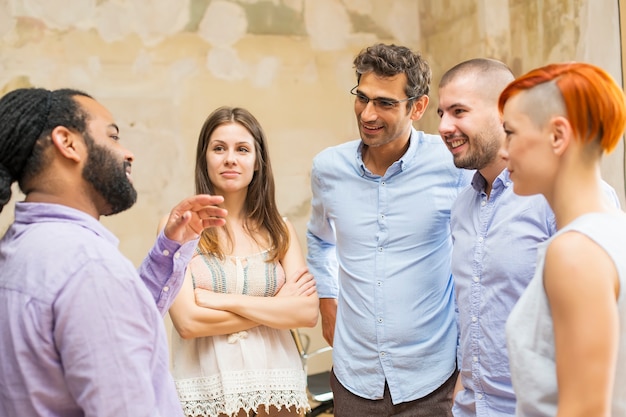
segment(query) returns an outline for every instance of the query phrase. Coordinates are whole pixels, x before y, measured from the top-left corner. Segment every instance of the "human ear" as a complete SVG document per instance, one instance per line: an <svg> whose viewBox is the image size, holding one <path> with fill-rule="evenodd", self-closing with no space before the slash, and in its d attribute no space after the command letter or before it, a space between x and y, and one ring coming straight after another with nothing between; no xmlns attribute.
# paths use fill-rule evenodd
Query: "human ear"
<svg viewBox="0 0 626 417"><path fill-rule="evenodd" d="M63 126L56 126L50 134L51 140L53 145L59 153L59 154L68 159L78 162L82 159L77 147L79 135L76 133Z"/></svg>
<svg viewBox="0 0 626 417"><path fill-rule="evenodd" d="M568 119L562 116L558 116L550 119L550 143L554 153L557 155L562 155L569 146L572 139L572 130L571 125Z"/></svg>
<svg viewBox="0 0 626 417"><path fill-rule="evenodd" d="M426 94L414 100L411 110L411 119L415 121L420 120L423 115L427 107L429 102L429 98Z"/></svg>

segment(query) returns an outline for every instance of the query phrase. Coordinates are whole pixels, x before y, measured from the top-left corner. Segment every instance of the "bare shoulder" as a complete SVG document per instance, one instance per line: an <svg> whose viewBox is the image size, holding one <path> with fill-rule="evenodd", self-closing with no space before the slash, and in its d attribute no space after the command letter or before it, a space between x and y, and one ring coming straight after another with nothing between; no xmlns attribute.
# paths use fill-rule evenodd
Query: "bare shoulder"
<svg viewBox="0 0 626 417"><path fill-rule="evenodd" d="M614 290L618 280L616 267L607 252L596 242L584 234L574 231L569 231L555 237L548 245L544 270L544 284L548 297L552 300L566 298L578 299L588 297L594 293Z"/></svg>
<svg viewBox="0 0 626 417"><path fill-rule="evenodd" d="M287 228L291 234L294 234L295 232L295 227L294 227L292 222L286 217L283 217L283 220L287 227Z"/></svg>

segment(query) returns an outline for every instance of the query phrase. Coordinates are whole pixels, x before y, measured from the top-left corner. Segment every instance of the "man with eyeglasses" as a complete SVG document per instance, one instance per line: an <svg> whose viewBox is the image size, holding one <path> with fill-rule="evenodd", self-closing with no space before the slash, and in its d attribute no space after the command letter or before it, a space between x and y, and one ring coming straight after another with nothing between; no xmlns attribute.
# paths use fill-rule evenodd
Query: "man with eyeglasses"
<svg viewBox="0 0 626 417"><path fill-rule="evenodd" d="M378 44L363 50L354 60L358 84L351 92L355 97L354 107L361 139L326 149L314 158L312 172L312 212L307 231L309 268L317 280L324 337L333 348L333 370L331 381L335 403L334 416L450 416L456 372L457 329L455 319L454 294L450 268L451 243L450 224L450 209L459 191L468 183L469 173L454 166L451 156L439 136L426 134L413 128L412 123L421 118L429 102L430 68L420 55L402 46Z"/></svg>

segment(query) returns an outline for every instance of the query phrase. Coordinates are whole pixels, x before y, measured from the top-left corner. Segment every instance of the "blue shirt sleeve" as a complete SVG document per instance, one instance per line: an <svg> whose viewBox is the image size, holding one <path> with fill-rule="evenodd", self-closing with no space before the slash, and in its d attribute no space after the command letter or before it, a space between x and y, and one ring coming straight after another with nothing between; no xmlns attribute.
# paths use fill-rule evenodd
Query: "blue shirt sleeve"
<svg viewBox="0 0 626 417"><path fill-rule="evenodd" d="M319 298L337 298L338 292L338 270L336 254L336 248L335 231L331 220L327 217L326 212L323 185L314 160L311 176L311 187L312 191L311 210L311 216L307 226L306 239L307 237L307 263L310 271L315 278Z"/></svg>

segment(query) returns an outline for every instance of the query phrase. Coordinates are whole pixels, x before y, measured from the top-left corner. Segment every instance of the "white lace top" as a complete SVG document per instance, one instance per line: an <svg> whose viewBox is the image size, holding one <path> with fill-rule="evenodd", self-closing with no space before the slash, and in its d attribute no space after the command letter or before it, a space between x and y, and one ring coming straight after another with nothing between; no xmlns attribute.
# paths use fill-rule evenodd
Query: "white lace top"
<svg viewBox="0 0 626 417"><path fill-rule="evenodd" d="M289 331L276 329L265 326L258 326L251 329L233 334L183 340L174 330L172 338L173 373L178 391L186 416L218 417L221 413L232 417L242 409L248 412L256 409L261 405L267 406L273 405L278 408L294 406L301 411L309 409L306 391L306 376L294 342ZM266 263L267 251L245 257L225 257L224 261L213 256L196 254L189 265L195 286L223 293L236 293L254 296L274 296L286 280L284 272L279 262Z"/></svg>

